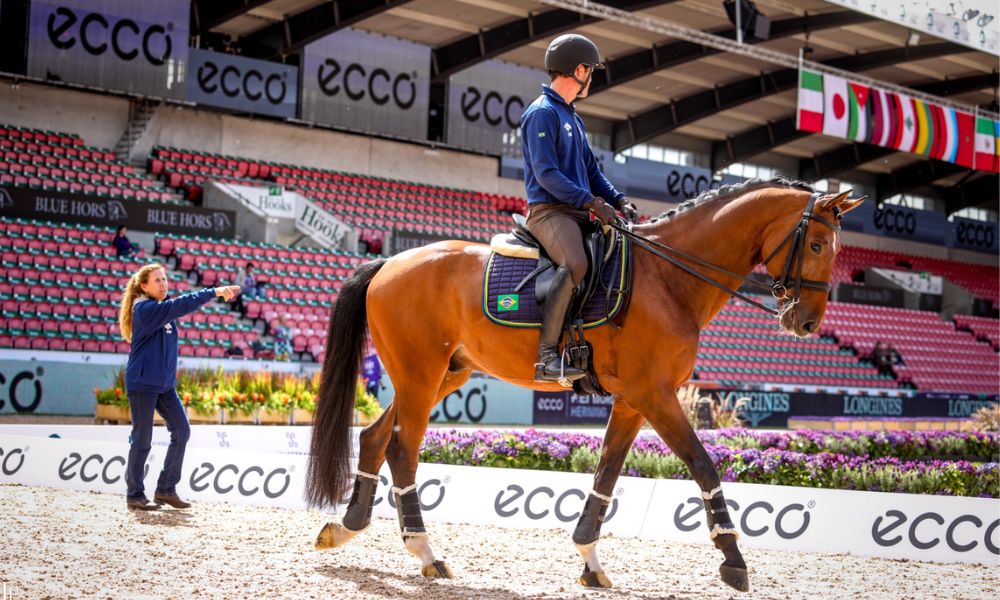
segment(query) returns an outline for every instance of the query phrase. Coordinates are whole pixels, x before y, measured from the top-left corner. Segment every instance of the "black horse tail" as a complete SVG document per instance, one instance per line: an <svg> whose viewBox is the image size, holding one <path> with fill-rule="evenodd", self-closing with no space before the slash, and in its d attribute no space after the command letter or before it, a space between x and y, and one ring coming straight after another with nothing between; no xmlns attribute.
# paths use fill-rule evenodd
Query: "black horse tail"
<svg viewBox="0 0 1000 600"><path fill-rule="evenodd" d="M329 325L325 358L318 392L311 439L311 450L308 464L306 496L309 503L320 507L337 504L346 494L349 484L349 457L351 446L351 431L357 383L362 360L367 326L366 297L370 282L385 263L385 259L379 259L360 266L344 284L333 308Z"/></svg>

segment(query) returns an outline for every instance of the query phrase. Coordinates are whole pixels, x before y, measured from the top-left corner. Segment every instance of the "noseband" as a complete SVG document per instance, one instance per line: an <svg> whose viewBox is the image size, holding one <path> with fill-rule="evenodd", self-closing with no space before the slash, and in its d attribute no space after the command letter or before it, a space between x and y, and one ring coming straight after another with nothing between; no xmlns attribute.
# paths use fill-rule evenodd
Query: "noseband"
<svg viewBox="0 0 1000 600"><path fill-rule="evenodd" d="M838 233L841 229L839 224L840 212L838 206L833 209L837 222L833 222L813 212L815 201L823 195L817 192L811 195L797 225L785 236L780 244L760 263L766 266L786 245L791 244L782 273L768 285L745 277L684 252L634 233L629 226L624 226L620 223L612 223L612 227L630 239L637 245L692 275L728 293L737 298L774 316L781 316L799 302L802 288L829 293L831 287L830 283L802 278L806 234L810 220L817 221ZM779 303L778 309L772 309L737 290L732 289L694 269L682 261L693 263L740 280L740 286L746 283L770 292Z"/></svg>

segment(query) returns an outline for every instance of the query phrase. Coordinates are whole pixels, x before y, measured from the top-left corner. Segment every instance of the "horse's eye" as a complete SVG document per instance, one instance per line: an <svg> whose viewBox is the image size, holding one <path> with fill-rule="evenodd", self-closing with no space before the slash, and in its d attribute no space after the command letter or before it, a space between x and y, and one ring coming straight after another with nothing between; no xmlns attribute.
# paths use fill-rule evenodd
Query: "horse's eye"
<svg viewBox="0 0 1000 600"><path fill-rule="evenodd" d="M814 253L818 254L822 251L822 247L819 243L813 242L812 242L810 248L811 246L811 249Z"/></svg>

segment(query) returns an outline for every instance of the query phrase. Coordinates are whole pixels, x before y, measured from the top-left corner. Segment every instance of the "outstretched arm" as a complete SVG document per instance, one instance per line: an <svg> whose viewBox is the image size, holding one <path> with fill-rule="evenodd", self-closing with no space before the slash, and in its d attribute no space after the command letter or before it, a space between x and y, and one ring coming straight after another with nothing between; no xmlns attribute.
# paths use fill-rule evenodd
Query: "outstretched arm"
<svg viewBox="0 0 1000 600"><path fill-rule="evenodd" d="M195 311L215 297L221 297L227 301L231 301L240 291L240 286L226 286L217 288L206 288L202 290L182 295L176 298L159 302L148 301L137 303L134 308L133 328L137 334L155 330L176 319L182 317Z"/></svg>

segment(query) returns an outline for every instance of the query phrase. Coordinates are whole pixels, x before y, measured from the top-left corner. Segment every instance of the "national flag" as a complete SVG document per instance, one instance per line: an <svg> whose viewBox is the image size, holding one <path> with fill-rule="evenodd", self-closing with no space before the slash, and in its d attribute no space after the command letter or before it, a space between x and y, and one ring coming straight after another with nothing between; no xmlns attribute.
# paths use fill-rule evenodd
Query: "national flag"
<svg viewBox="0 0 1000 600"><path fill-rule="evenodd" d="M977 116L976 122L975 143L974 168L981 170L996 170L997 155L996 154L996 123L991 119L985 117Z"/></svg>
<svg viewBox="0 0 1000 600"><path fill-rule="evenodd" d="M848 107L847 81L842 78L828 74L824 74L823 82L824 104L823 133L827 135L843 138L847 138L849 120Z"/></svg>
<svg viewBox="0 0 1000 600"><path fill-rule="evenodd" d="M992 122L994 133L994 138L993 142L994 154L991 171L996 172L1000 172L1000 121L993 120L987 119Z"/></svg>
<svg viewBox="0 0 1000 600"><path fill-rule="evenodd" d="M934 127L933 116L927 104L914 98L913 102L917 123L916 142L913 148L912 152L918 154L929 155L935 132Z"/></svg>
<svg viewBox="0 0 1000 600"><path fill-rule="evenodd" d="M945 148L947 144L946 119L943 107L928 102L926 105L931 115L935 133L934 137L931 141L929 153L931 157L939 160L943 159Z"/></svg>
<svg viewBox="0 0 1000 600"><path fill-rule="evenodd" d="M957 120L957 110L946 107L941 107L943 127L943 138L941 156L941 160L955 163L957 155L959 136Z"/></svg>
<svg viewBox="0 0 1000 600"><path fill-rule="evenodd" d="M974 138L974 118L972 114L960 111L955 111L955 115L957 123L957 152L955 157L952 161L959 165L971 168L973 164Z"/></svg>
<svg viewBox="0 0 1000 600"><path fill-rule="evenodd" d="M885 147L889 147L892 140L891 134L893 125L891 120L895 114L892 109L892 102L887 93L881 90L876 89L872 89L870 94L871 116L871 124L868 141L873 144Z"/></svg>
<svg viewBox="0 0 1000 600"><path fill-rule="evenodd" d="M804 131L823 132L823 80L820 74L800 68L799 77L798 106L796 129Z"/></svg>
<svg viewBox="0 0 1000 600"><path fill-rule="evenodd" d="M867 140L869 124L868 111L868 101L870 93L870 87L854 82L849 82L848 87L849 115L848 138L857 141L862 142Z"/></svg>
<svg viewBox="0 0 1000 600"><path fill-rule="evenodd" d="M916 118L914 102L911 97L901 94L898 95L894 94L897 106L896 118L897 124L897 130L895 133L893 147L899 150L912 153L917 137L918 123Z"/></svg>

